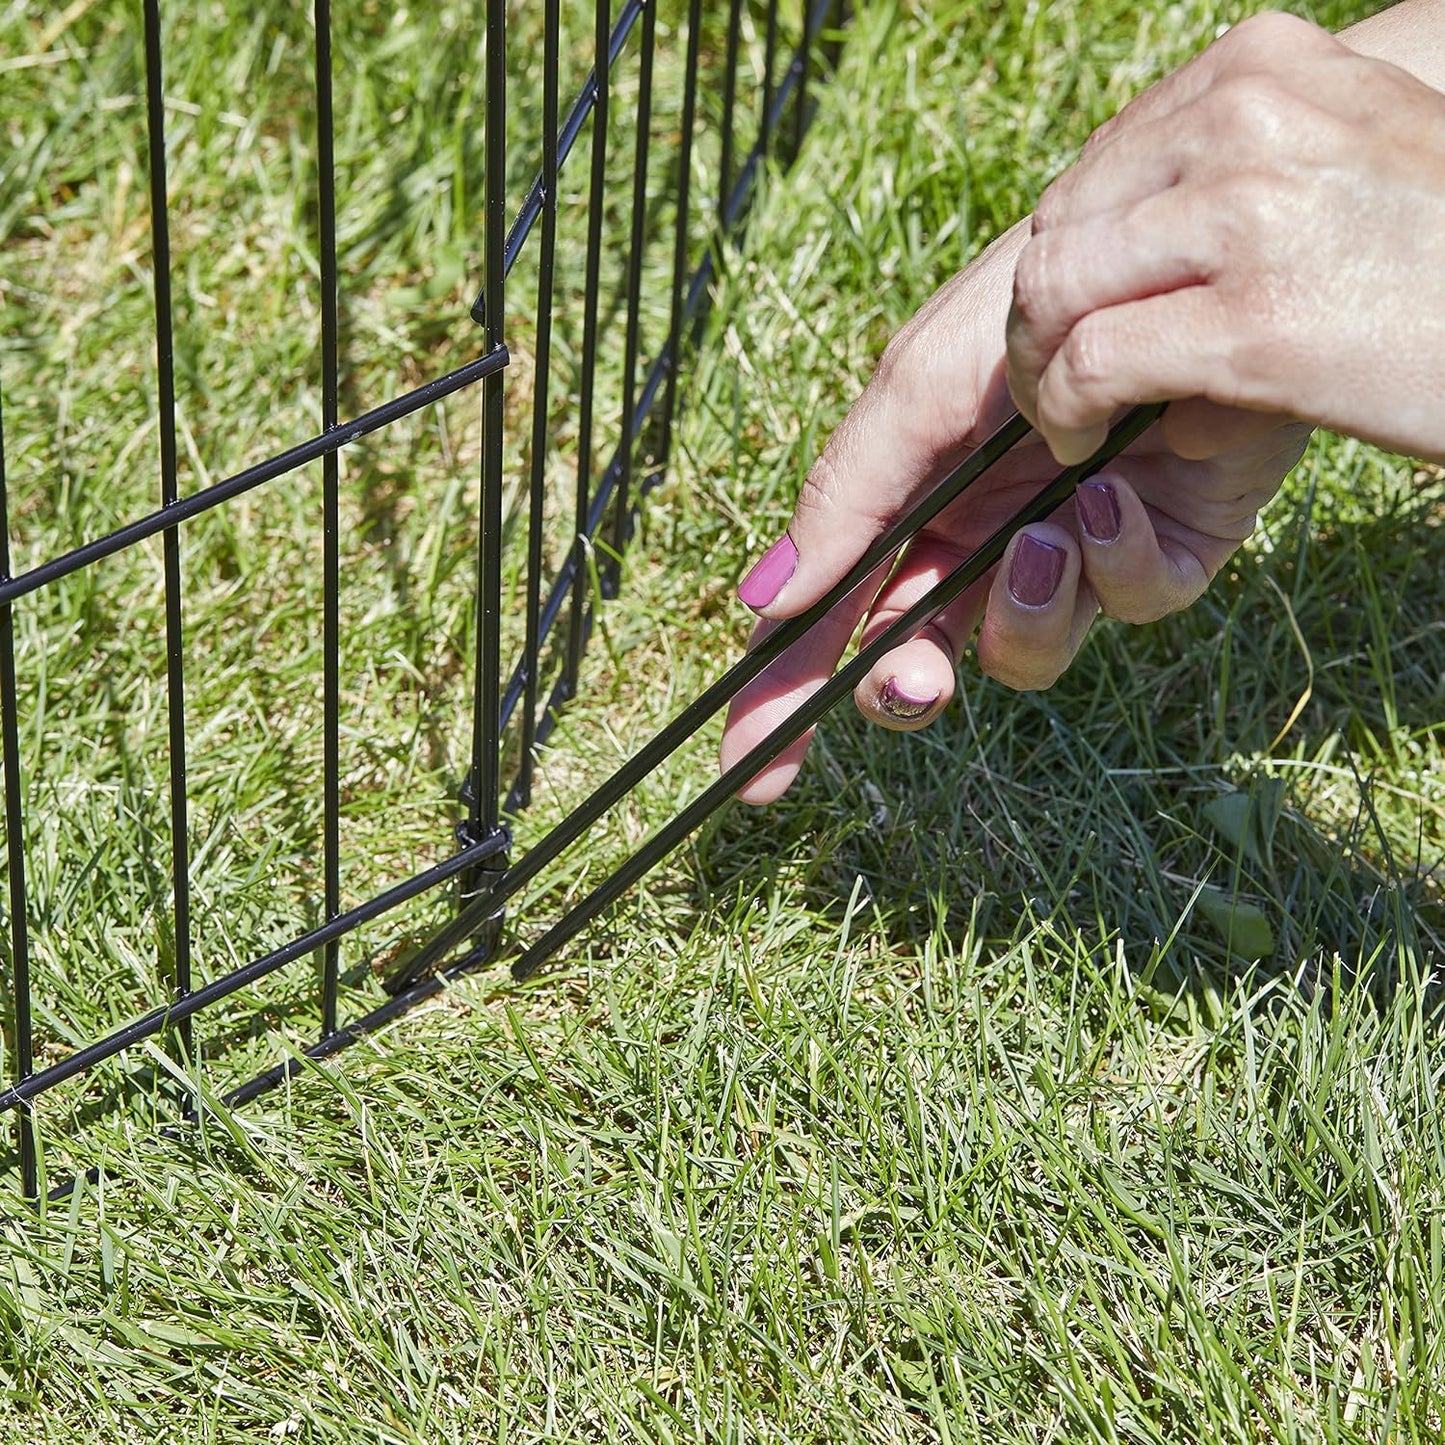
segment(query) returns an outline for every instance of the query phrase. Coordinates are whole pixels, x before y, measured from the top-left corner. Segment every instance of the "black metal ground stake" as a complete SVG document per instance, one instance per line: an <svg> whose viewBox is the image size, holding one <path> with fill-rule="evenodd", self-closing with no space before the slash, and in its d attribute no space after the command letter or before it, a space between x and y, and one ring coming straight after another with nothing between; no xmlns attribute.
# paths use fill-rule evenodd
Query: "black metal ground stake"
<svg viewBox="0 0 1445 1445"><path fill-rule="evenodd" d="M538 875L724 706L945 508L981 479L1030 429L1016 414L868 549L843 578L806 611L774 628L762 642L698 697L501 877L488 895L473 902L411 961L412 978L451 954L484 910L497 908ZM931 591L864 648L783 723L730 768L633 855L631 859L534 944L513 965L514 978L524 978L668 852L730 796L812 726L863 678L876 660L920 630L937 613L998 562L1012 537L1024 526L1047 516L1071 496L1079 482L1093 475L1152 426L1162 412L1162 403L1134 408L1112 427L1104 443L1088 460L1063 469Z"/></svg>
<svg viewBox="0 0 1445 1445"><path fill-rule="evenodd" d="M1022 527L1043 519L1070 498L1078 484L1097 472L1154 424L1164 409L1161 404L1135 408L1112 428L1104 444L1088 460L1065 469L922 598L875 637L784 722L721 775L646 842L621 866L526 950L511 968L515 979L525 979L676 846L725 801L853 690L880 658L915 635L944 608L999 562L1009 542ZM686 716L690 732L707 719L690 710ZM822 600L836 603L848 594L835 588ZM910 538L918 530L909 516Z"/></svg>

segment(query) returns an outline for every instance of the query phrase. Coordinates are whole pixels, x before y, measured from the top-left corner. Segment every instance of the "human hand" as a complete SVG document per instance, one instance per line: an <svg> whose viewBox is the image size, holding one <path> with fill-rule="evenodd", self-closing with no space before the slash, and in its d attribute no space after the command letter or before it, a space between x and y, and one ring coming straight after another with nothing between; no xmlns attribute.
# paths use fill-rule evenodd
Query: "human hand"
<svg viewBox="0 0 1445 1445"><path fill-rule="evenodd" d="M1094 134L1077 163L1044 192L1019 260L1008 328L1008 377L1015 400L1062 461L1090 455L1118 407L1138 401L1189 398L1165 413L1163 439L1183 457L1210 453L1220 404L1299 416L1420 457L1445 456L1445 97L1393 65L1361 56L1314 25L1279 14L1245 20L1177 73L1152 88Z"/></svg>
<svg viewBox="0 0 1445 1445"><path fill-rule="evenodd" d="M1167 449L1155 427L1049 520L1028 527L1013 541L996 571L948 607L920 634L882 659L854 692L863 714L889 728L912 731L933 721L953 696L955 664L982 617L977 648L981 669L1014 688L1047 688L1069 664L1100 609L1133 623L1153 619L1190 604L1253 527L1255 514L1299 456L1309 429L1219 409L1213 456L1185 461ZM799 614L824 594L892 523L984 440L1011 410L1004 380L1004 327L1016 258L1029 233L1023 222L940 290L891 342L872 380L811 469L786 534L745 581L739 593L761 616L754 642L776 621ZM925 594L1058 470L1043 443L1030 438L917 535L892 573L882 568L743 690L730 708L721 751L725 769L771 731L831 675L863 616L867 641ZM770 802L788 788L808 746L804 737L739 792L750 803Z"/></svg>

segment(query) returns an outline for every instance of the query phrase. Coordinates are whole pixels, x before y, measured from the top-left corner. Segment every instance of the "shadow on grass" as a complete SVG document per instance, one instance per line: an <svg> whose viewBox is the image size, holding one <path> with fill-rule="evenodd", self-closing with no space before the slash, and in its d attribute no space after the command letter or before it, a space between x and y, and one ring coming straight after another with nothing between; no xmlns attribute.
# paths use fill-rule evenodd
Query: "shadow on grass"
<svg viewBox="0 0 1445 1445"><path fill-rule="evenodd" d="M1041 919L1140 965L1152 959L1158 986L1189 988L1253 965L1309 980L1328 974L1334 959L1388 993L1404 963L1445 954L1445 807L1436 780L1445 732L1445 542L1438 491L1399 492L1378 515L1321 514L1307 480L1301 504L1264 546L1240 558L1196 609L1145 629L1102 624L1068 675L1049 694L1013 695L964 665L959 699L929 732L906 738L871 729L847 706L821 728L802 778L784 802L759 812L734 804L699 839L700 902L782 883L803 908L840 923L860 887L893 948L920 951L940 926L956 935L968 925L1002 948Z"/></svg>

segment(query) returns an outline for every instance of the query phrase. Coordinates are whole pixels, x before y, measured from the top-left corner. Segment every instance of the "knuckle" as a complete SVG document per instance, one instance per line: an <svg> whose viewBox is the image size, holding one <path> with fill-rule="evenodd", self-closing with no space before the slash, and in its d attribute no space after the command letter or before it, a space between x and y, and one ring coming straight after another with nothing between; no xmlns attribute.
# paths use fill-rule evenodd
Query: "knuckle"
<svg viewBox="0 0 1445 1445"><path fill-rule="evenodd" d="M1108 594L1100 593L1101 611L1107 616L1128 625L1151 623L1182 609L1189 604L1155 589L1127 588Z"/></svg>
<svg viewBox="0 0 1445 1445"><path fill-rule="evenodd" d="M827 519L834 515L842 501L843 483L833 453L835 449L836 437L814 461L805 478L795 506L795 518L805 523L810 519Z"/></svg>
<svg viewBox="0 0 1445 1445"><path fill-rule="evenodd" d="M922 364L919 347L911 330L907 327L894 336L887 344L875 369L870 387L886 393L912 395L926 380L926 367Z"/></svg>
<svg viewBox="0 0 1445 1445"><path fill-rule="evenodd" d="M1253 293L1250 309L1254 324L1231 340L1227 356L1217 358L1217 388L1227 404L1255 409L1268 396L1258 389L1267 386L1269 378L1287 373L1291 359L1279 333L1277 304L1271 299L1269 287Z"/></svg>
<svg viewBox="0 0 1445 1445"><path fill-rule="evenodd" d="M1310 359L1290 338L1297 333L1297 310L1287 278L1264 274L1244 289L1240 308L1247 321L1237 326L1223 351L1214 358L1214 390L1225 404L1256 410L1267 409L1288 399L1280 389L1280 379L1300 374L1301 368L1308 368Z"/></svg>
<svg viewBox="0 0 1445 1445"><path fill-rule="evenodd" d="M1058 225L1064 202L1063 187L1058 180L1048 186L1040 196L1033 213L1031 229L1033 236L1037 238Z"/></svg>
<svg viewBox="0 0 1445 1445"><path fill-rule="evenodd" d="M934 325L901 333L886 347L868 387L871 425L885 424L899 458L916 465L955 444L972 430L977 418L976 387L969 374L970 357L960 353L956 334Z"/></svg>
<svg viewBox="0 0 1445 1445"><path fill-rule="evenodd" d="M1290 422L1278 428L1273 435L1274 447L1270 455L1270 461L1273 465L1267 468L1272 477L1281 479L1298 464L1305 454L1314 432L1313 424L1306 422ZM1271 480L1269 497L1278 489L1278 480Z"/></svg>
<svg viewBox="0 0 1445 1445"><path fill-rule="evenodd" d="M1226 241L1236 261L1248 263L1258 257L1260 247L1268 242L1279 222L1280 194L1277 184L1261 171L1251 170L1232 177L1220 211Z"/></svg>
<svg viewBox="0 0 1445 1445"><path fill-rule="evenodd" d="M1053 249L1049 235L1036 236L1020 255L1014 275L1013 304L1015 312L1027 330L1037 329L1048 317L1054 308L1052 278L1055 270L1052 265Z"/></svg>
<svg viewBox="0 0 1445 1445"><path fill-rule="evenodd" d="M1122 124L1121 119L1123 111L1100 124L1087 138L1080 150L1079 161L1083 161L1092 157L1103 147L1108 144Z"/></svg>
<svg viewBox="0 0 1445 1445"><path fill-rule="evenodd" d="M987 625L978 639L977 658L981 672L1015 692L1045 691L1056 682L1068 666L1068 658L1056 650L1011 643Z"/></svg>
<svg viewBox="0 0 1445 1445"><path fill-rule="evenodd" d="M1212 97L1216 125L1222 133L1222 140L1234 155L1279 156L1288 154L1293 140L1300 132L1302 101L1287 79L1272 71L1252 71L1230 77L1219 84Z"/></svg>
<svg viewBox="0 0 1445 1445"><path fill-rule="evenodd" d="M1083 318L1073 327L1059 353L1071 391L1089 397L1105 390L1113 367L1107 332L1094 315Z"/></svg>
<svg viewBox="0 0 1445 1445"><path fill-rule="evenodd" d="M1247 18L1232 26L1220 42L1235 50L1260 50L1272 55L1316 40L1322 33L1318 27L1298 17L1278 12L1264 12Z"/></svg>
<svg viewBox="0 0 1445 1445"><path fill-rule="evenodd" d="M1065 668L1057 666L1020 664L1016 659L990 659L986 662L981 656L980 663L982 670L996 681L1016 692L1029 692L1044 691L1052 687L1062 674Z"/></svg>

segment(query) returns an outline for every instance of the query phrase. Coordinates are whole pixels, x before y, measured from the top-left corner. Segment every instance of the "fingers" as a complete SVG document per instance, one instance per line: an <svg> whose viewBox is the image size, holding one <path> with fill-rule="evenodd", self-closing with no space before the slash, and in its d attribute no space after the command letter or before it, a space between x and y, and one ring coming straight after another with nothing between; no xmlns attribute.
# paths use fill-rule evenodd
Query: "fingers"
<svg viewBox="0 0 1445 1445"><path fill-rule="evenodd" d="M730 705L719 750L719 769L724 773L777 727L820 686L824 678L810 679L803 669L775 664L741 691ZM811 730L800 737L735 793L742 801L759 806L774 801L790 787L805 758L811 739ZM749 646L756 646L776 624L765 619L756 625Z"/></svg>
<svg viewBox="0 0 1445 1445"><path fill-rule="evenodd" d="M1281 399L1271 384L1266 341L1250 335L1250 328L1227 324L1214 287L1193 286L1089 313L1074 326L1046 364L1037 384L1035 425L1060 463L1082 462L1104 442L1110 417L1120 408L1146 401L1199 397L1224 405L1254 410L1282 410Z"/></svg>
<svg viewBox="0 0 1445 1445"><path fill-rule="evenodd" d="M1147 89L1091 135L1077 162L1045 189L1035 213L1034 234L1062 225L1077 225L1171 188L1185 171L1200 165L1228 165L1237 162L1240 144L1267 149L1270 131L1279 128L1283 119L1272 109L1270 84L1296 55L1347 54L1345 47L1318 26L1288 15L1266 14L1246 19L1176 72Z"/></svg>
<svg viewBox="0 0 1445 1445"><path fill-rule="evenodd" d="M1134 118L1131 106L1093 134L1075 164L1052 181L1041 194L1033 216L1032 234L1035 239L1061 227L1082 225L1174 187L1195 153L1187 137L1181 138L1172 129L1169 115L1160 113L1157 118ZM1156 97L1151 90L1134 105ZM1167 89L1167 82L1156 89Z"/></svg>
<svg viewBox="0 0 1445 1445"><path fill-rule="evenodd" d="M915 637L882 657L855 690L854 699L861 712L873 722L896 731L915 731L927 726L947 707L955 688L955 666L974 631L988 594L986 581L972 587L940 611ZM967 547L925 535L914 542L876 601L861 640L865 646L942 581L967 554Z"/></svg>
<svg viewBox="0 0 1445 1445"><path fill-rule="evenodd" d="M871 721L900 732L927 727L946 707L954 692L955 667L987 603L979 654L982 670L1016 689L1045 689L1070 665L1097 611L1129 623L1150 622L1195 603L1238 539L1204 539L1184 527L1158 532L1147 508L1124 473L1125 461L1077 489L1074 517L1029 527L1011 546L997 572L942 611L923 632L876 663L854 694L859 708ZM865 644L933 587L962 559L960 550L937 539L921 539L880 594L864 633Z"/></svg>
<svg viewBox="0 0 1445 1445"><path fill-rule="evenodd" d="M1081 159L1092 159L1106 148L1136 129L1167 118L1205 93L1215 81L1221 57L1218 45L1208 48L1133 98L1117 113L1098 127L1089 137L1083 149ZM1066 191L1071 187L1075 167L1070 167L1045 191L1046 196L1063 182Z"/></svg>
<svg viewBox="0 0 1445 1445"><path fill-rule="evenodd" d="M1076 163L1059 175L1042 193L1034 214L1033 235L1064 225L1078 225L1174 186L1187 162L1200 152L1188 143L1195 137L1172 124L1178 114L1196 103L1215 87L1235 40L1216 43L1176 71L1145 90L1090 135Z"/></svg>
<svg viewBox="0 0 1445 1445"><path fill-rule="evenodd" d="M886 569L880 569L863 582L844 602L820 619L799 641L785 651L734 698L729 707L720 748L720 769L725 772L784 722L831 677ZM804 760L811 733L800 738L738 791L737 796L747 803L766 804L781 796L791 784ZM761 619L754 630L749 647L756 647L778 623L769 619Z"/></svg>
<svg viewBox="0 0 1445 1445"><path fill-rule="evenodd" d="M1037 424L1039 411L1038 390L1044 371L1082 318L1106 308L1208 281L1217 249L1215 218L1210 210L1196 205L1180 206L1170 192L1123 211L1114 211L1086 223L1043 232L1033 238L1019 257L1006 329L1008 383L1016 404L1024 415Z"/></svg>
<svg viewBox="0 0 1445 1445"><path fill-rule="evenodd" d="M739 586L739 598L765 619L780 620L804 611L826 593L909 505L967 455L972 437L986 435L1004 420L1011 406L1002 379L1002 331L1015 259L1027 236L1027 222L1014 227L929 300L889 346L872 380L813 466L785 534L771 545ZM885 571L884 567L737 696L729 710L719 761L726 770L774 729L830 677ZM761 804L782 795L796 773L808 745L803 739L739 791L743 800ZM895 710L919 703L916 692L941 670L925 644L900 662L915 689L889 698Z"/></svg>
<svg viewBox="0 0 1445 1445"><path fill-rule="evenodd" d="M1073 661L1098 612L1130 624L1154 621L1194 604L1249 529L1234 537L1211 537L1152 515L1121 469L1112 468L1078 487L1074 504L1077 532L1068 525L1068 516L1027 528L1011 543L992 582L977 647L980 668L995 679L1018 690L1040 690L1051 686Z"/></svg>
<svg viewBox="0 0 1445 1445"><path fill-rule="evenodd" d="M1116 357L1109 343L1126 321L1123 313L1101 322L1100 312L1199 286L1229 291L1228 317L1214 316L1215 331L1252 345L1270 328L1294 277L1276 254L1299 228L1284 179L1310 155L1327 170L1342 146L1341 124L1315 115L1319 70L1300 71L1294 62L1315 52L1349 53L1315 26L1279 15L1243 23L1176 76L1162 82L1096 134L1077 163L1046 190L1036 211L1033 237L1019 258L1007 331L1009 388L1022 413L1040 429L1059 461L1079 461L1100 442L1109 410L1085 395L1098 389L1074 373L1105 370ZM1192 373L1177 366L1169 383L1136 364L1130 386L1122 373L1114 375L1112 405L1193 396L1201 375L1211 375L1213 390L1197 392L1215 403L1253 407L1268 404L1216 357L1200 357ZM1208 342L1186 331L1164 343L1156 335L1149 355L1203 349ZM1173 432L1188 439L1192 456L1218 454L1199 432L1197 412L1194 428L1178 421ZM1049 371L1055 373L1052 413L1039 395ZM1166 314L1186 318L1199 297ZM1157 321L1158 308L1144 308L1133 316Z"/></svg>
<svg viewBox="0 0 1445 1445"><path fill-rule="evenodd" d="M1125 456L1077 490L1073 515L1033 525L1014 538L995 573L942 610L917 636L878 660L854 696L864 716L892 730L911 731L927 726L947 707L956 686L954 669L982 612L977 656L982 671L1018 691L1047 689L1070 666L1099 611L1127 623L1150 622L1193 604L1248 531L1253 513L1230 519L1212 536L1146 506L1130 476L1172 494L1169 472L1186 464L1176 461L1162 473L1156 459ZM831 613L738 696L730 710L722 748L722 766L727 769L796 710L832 673L855 628L856 607ZM944 539L921 536L879 594L863 636L865 644L934 587L960 560L960 546ZM738 792L744 802L773 802L793 782L807 748L806 737L793 744ZM1298 428L1279 429L1290 458L1299 450ZM763 620L754 633L755 644L777 624ZM856 595L869 596L880 578L875 575ZM1257 498L1246 492L1237 505L1250 506Z"/></svg>
<svg viewBox="0 0 1445 1445"><path fill-rule="evenodd" d="M1244 411L1200 398L1177 401L1168 408L1160 422L1162 442L1171 454L1187 461L1206 461L1232 452L1253 461L1261 472L1272 475L1274 469L1266 464L1275 457L1291 456L1280 466L1279 476L1290 470L1302 454L1313 428L1287 415L1270 411Z"/></svg>
<svg viewBox="0 0 1445 1445"><path fill-rule="evenodd" d="M1221 543L1206 560L1171 536L1158 534L1142 500L1119 472L1104 472L1080 485L1075 498L1084 571L1102 612L1125 623L1148 623L1192 605L1203 594L1213 574L1236 543Z"/></svg>
<svg viewBox="0 0 1445 1445"><path fill-rule="evenodd" d="M1001 322L1007 310L1014 261L1028 234L1023 222L999 240L965 271L944 286L892 340L870 382L811 468L784 536L773 544L740 585L739 597L762 617L781 618L796 615L822 596L908 506L966 456L974 439L985 435L1006 417L1010 405L1001 380Z"/></svg>
<svg viewBox="0 0 1445 1445"><path fill-rule="evenodd" d="M1079 545L1062 525L1046 522L1030 526L1012 540L995 574L977 644L978 663L984 672L1015 690L1039 690L1049 688L1069 666L1099 609L1090 584L1082 577Z"/></svg>

